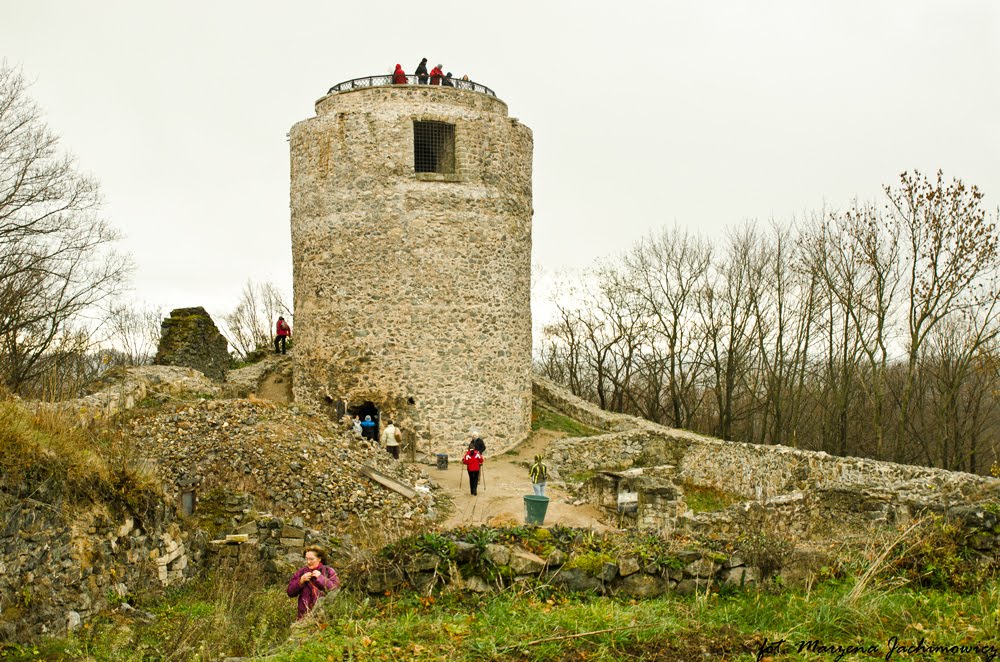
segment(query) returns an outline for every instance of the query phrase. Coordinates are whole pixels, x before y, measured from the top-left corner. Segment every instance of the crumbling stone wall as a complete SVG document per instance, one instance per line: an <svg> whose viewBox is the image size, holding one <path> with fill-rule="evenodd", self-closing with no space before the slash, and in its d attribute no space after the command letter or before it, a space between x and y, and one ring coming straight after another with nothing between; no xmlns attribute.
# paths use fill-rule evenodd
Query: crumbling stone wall
<svg viewBox="0 0 1000 662"><path fill-rule="evenodd" d="M231 361L228 351L228 343L219 331L209 314L201 307L174 309L161 325L161 338L153 364L191 367L216 380L224 380Z"/></svg>
<svg viewBox="0 0 1000 662"><path fill-rule="evenodd" d="M114 606L110 600L125 601L155 592L166 586L184 581L196 572L204 552L204 538L181 528L175 511L161 503L151 503L141 518L128 512L126 504L104 503L67 521L59 511L40 501L21 500L0 514L0 520L6 524L0 534L0 641L30 641L42 635L62 636L80 626L99 612Z"/></svg>
<svg viewBox="0 0 1000 662"><path fill-rule="evenodd" d="M1000 491L1000 480L966 473L859 458L831 456L823 452L806 451L779 445L761 445L721 440L663 426L638 418L617 414L606 414L548 380L535 377L536 396L553 408L571 415L586 412L588 424L617 431L592 437L559 440L549 447L547 455L558 478L603 469L623 470L632 467L671 465L676 480L715 488L740 495L748 499L762 500L806 489L834 489L848 487L863 489L888 489L900 499L935 502L954 506L981 495Z"/></svg>
<svg viewBox="0 0 1000 662"><path fill-rule="evenodd" d="M448 87L411 85L367 88L331 94L316 102L317 115L291 128L291 221L296 330L294 392L296 401L350 407L369 401L415 436L418 455L461 452L471 426L479 427L493 449L500 451L524 439L531 426L531 328L530 293L532 133L508 114L506 104L492 96ZM435 121L454 125L455 173L417 173L414 164L414 121Z"/></svg>
<svg viewBox="0 0 1000 662"><path fill-rule="evenodd" d="M649 598L668 593L687 595L714 585L742 586L762 580L760 569L749 566L740 554L722 554L696 549L679 551L669 565L644 561L636 555L627 554L588 569L574 566L574 556L557 547L544 557L515 544L488 544L481 547L459 541L454 559L447 559L427 552L414 555L400 566L380 559L366 576L366 589L373 594L408 587L429 594L439 583L454 589L483 593L497 592L512 584L535 581L553 585L567 591L638 598Z"/></svg>

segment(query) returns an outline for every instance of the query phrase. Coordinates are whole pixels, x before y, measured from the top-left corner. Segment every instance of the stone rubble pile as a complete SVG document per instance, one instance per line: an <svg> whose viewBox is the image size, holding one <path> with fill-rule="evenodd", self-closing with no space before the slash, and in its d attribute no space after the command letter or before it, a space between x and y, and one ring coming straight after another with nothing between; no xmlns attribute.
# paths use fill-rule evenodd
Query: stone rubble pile
<svg viewBox="0 0 1000 662"><path fill-rule="evenodd" d="M253 495L255 510L283 517L301 517L308 525L324 529L355 517L371 522L436 518L433 491L436 486L422 469L393 460L386 452L352 435L309 407L276 405L262 400L205 400L164 406L154 410L135 410L127 431L142 456L150 460L168 495L180 500L183 491L205 496L218 491ZM367 465L417 490L418 496L411 501L360 474Z"/></svg>

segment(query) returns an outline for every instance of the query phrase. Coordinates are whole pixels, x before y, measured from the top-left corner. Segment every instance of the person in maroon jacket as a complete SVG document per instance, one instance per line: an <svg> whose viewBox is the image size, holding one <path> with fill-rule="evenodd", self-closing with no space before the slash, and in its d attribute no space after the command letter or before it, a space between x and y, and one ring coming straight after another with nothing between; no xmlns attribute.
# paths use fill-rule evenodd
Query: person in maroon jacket
<svg viewBox="0 0 1000 662"><path fill-rule="evenodd" d="M284 318L285 317L279 316L276 326L276 335L274 341L275 353L286 354L286 339L291 336L291 330ZM280 344L280 352L279 349L279 342Z"/></svg>
<svg viewBox="0 0 1000 662"><path fill-rule="evenodd" d="M462 459L462 463L466 465L468 471L471 495L477 495L477 491L480 474L480 470L484 460L483 456L480 451L470 444L468 449Z"/></svg>
<svg viewBox="0 0 1000 662"><path fill-rule="evenodd" d="M431 70L430 75L430 85L438 85L441 83L441 79L445 76L441 64L439 64Z"/></svg>
<svg viewBox="0 0 1000 662"><path fill-rule="evenodd" d="M288 585L287 594L291 597L297 597L297 619L301 619L313 609L321 596L340 587L340 581L334 569L326 565L326 558L325 551L317 546L308 546L303 553L307 565L295 572Z"/></svg>
<svg viewBox="0 0 1000 662"><path fill-rule="evenodd" d="M395 66L395 70L393 74L393 78L392 80L393 84L407 84L407 80L406 75L402 68L400 64L397 63Z"/></svg>

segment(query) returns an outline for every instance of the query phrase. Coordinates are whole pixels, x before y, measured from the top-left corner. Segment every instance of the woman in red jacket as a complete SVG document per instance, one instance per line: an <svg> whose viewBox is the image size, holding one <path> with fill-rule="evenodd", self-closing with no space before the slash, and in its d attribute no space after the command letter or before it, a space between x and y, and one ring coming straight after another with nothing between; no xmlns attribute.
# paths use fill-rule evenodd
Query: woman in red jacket
<svg viewBox="0 0 1000 662"><path fill-rule="evenodd" d="M471 495L477 495L477 490L480 474L480 470L484 460L483 455L474 447L470 445L462 459L462 463L466 465L468 471Z"/></svg>

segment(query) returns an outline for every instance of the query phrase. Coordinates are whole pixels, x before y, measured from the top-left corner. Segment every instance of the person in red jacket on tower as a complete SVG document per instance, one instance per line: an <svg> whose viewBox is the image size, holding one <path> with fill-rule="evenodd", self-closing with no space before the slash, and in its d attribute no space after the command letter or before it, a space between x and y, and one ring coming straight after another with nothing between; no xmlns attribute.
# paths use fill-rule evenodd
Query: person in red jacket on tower
<svg viewBox="0 0 1000 662"><path fill-rule="evenodd" d="M283 316L279 316L276 327L276 335L274 341L275 353L286 354L286 339L291 336L291 330ZM280 344L280 352L279 349L279 342Z"/></svg>
<svg viewBox="0 0 1000 662"><path fill-rule="evenodd" d="M477 491L480 474L480 470L484 461L483 456L480 451L470 444L470 446L462 458L462 463L466 465L468 471L471 495L477 495Z"/></svg>
<svg viewBox="0 0 1000 662"><path fill-rule="evenodd" d="M393 74L393 84L406 84L408 83L405 72L403 70L400 64L397 63L395 66L395 70Z"/></svg>
<svg viewBox="0 0 1000 662"><path fill-rule="evenodd" d="M430 75L430 84L434 85L438 85L441 83L441 79L445 76L441 64L439 64L431 70Z"/></svg>

